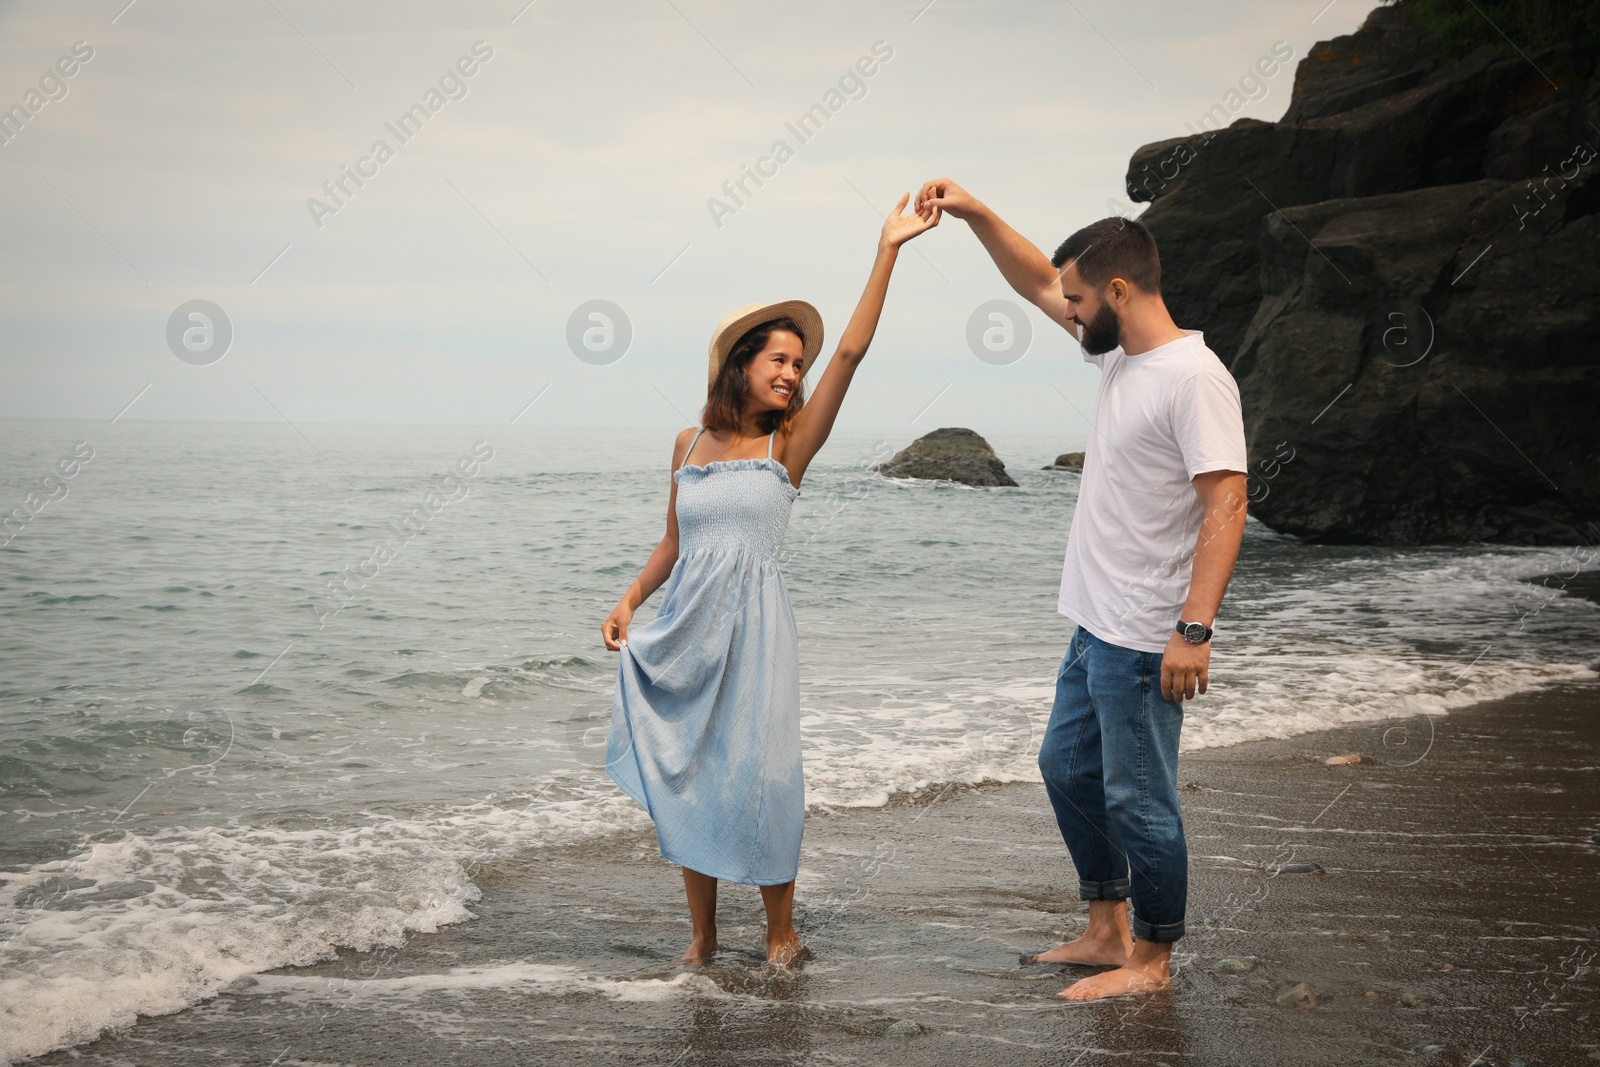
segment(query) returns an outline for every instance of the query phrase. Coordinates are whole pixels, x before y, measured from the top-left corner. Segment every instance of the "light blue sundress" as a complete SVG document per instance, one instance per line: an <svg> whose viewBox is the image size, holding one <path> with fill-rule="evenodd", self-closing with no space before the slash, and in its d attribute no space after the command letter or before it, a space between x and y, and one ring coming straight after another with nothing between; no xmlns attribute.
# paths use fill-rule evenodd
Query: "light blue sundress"
<svg viewBox="0 0 1600 1067"><path fill-rule="evenodd" d="M791 605L777 562L793 502L799 494L782 464L773 458L770 435L767 457L681 466L675 473L679 553L656 618L631 630L621 653L607 751L607 773L654 819L663 858L703 874L736 883L776 886L796 879L805 805L799 728L798 643Z"/></svg>

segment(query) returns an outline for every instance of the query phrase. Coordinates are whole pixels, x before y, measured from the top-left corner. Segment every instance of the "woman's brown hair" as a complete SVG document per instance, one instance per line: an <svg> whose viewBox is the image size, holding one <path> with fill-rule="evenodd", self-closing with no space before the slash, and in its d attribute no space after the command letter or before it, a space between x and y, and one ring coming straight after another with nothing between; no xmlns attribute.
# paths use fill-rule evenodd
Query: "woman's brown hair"
<svg viewBox="0 0 1600 1067"><path fill-rule="evenodd" d="M702 425L715 432L740 429L748 393L747 368L756 355L763 350L771 333L778 329L794 334L804 346L805 336L797 323L789 317L780 317L755 326L740 337L721 366L717 377L710 390L701 418ZM762 413L759 422L763 433L772 433L783 427L799 413L805 402L803 380L796 387L785 410Z"/></svg>

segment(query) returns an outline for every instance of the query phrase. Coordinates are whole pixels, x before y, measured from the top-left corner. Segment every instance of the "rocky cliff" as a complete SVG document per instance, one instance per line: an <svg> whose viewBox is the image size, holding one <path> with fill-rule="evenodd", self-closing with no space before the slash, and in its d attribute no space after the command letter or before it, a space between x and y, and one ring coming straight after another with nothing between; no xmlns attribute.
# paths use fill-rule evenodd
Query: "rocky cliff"
<svg viewBox="0 0 1600 1067"><path fill-rule="evenodd" d="M1225 128L1146 146L1133 155L1126 184L1162 250L1164 295L1179 324L1201 328L1240 384L1251 454L1251 512L1274 528L1320 541L1395 544L1477 541L1562 544L1600 539L1600 198L1600 47L1567 44L1518 53L1486 47L1457 58L1403 7L1381 7L1352 35L1316 45L1298 66L1291 105L1279 123L1242 119Z"/></svg>

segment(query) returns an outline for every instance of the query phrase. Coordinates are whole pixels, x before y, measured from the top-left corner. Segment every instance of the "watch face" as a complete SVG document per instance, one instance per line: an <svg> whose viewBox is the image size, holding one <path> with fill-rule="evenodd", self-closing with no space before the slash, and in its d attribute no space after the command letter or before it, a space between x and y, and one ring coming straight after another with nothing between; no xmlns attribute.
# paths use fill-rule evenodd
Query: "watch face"
<svg viewBox="0 0 1600 1067"><path fill-rule="evenodd" d="M1185 639L1192 643L1196 644L1203 643L1205 636L1205 627L1199 623L1190 623L1185 626L1184 631Z"/></svg>

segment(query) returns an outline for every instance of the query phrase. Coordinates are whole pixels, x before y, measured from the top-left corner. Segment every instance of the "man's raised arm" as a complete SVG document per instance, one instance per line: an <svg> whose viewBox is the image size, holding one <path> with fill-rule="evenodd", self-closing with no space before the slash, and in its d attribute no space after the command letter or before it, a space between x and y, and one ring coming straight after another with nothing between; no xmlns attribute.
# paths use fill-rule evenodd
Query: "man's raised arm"
<svg viewBox="0 0 1600 1067"><path fill-rule="evenodd" d="M966 221L1012 288L1021 296L1038 307L1057 324L1066 327L1067 303L1061 292L1059 274L1042 251L1023 237L967 191L946 177L926 182L917 195L915 208L921 214L936 206L953 217Z"/></svg>

